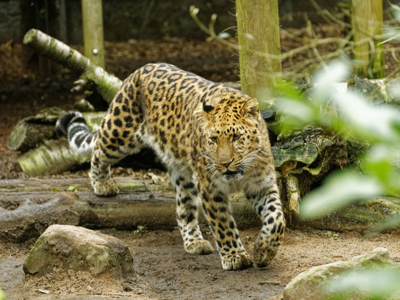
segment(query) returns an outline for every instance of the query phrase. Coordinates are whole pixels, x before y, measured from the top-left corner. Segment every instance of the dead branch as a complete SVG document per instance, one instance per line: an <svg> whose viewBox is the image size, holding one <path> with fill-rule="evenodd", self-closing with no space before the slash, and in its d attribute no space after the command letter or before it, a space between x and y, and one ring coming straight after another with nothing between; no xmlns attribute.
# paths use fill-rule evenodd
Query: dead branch
<svg viewBox="0 0 400 300"><path fill-rule="evenodd" d="M93 82L96 89L106 102L110 103L118 90L122 84L122 81L116 77L108 73L102 68L98 66L77 51L73 49L61 42L36 29L30 29L25 35L23 43L34 48L38 53L43 55L56 62L81 74L81 79L84 81L78 82L81 86L83 82L86 86L88 82Z"/></svg>

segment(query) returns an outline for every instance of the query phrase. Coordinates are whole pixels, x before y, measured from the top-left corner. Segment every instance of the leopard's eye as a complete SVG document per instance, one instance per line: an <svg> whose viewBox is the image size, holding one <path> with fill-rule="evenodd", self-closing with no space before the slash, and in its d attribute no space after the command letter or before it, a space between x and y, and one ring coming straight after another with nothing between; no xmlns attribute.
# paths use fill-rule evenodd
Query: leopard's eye
<svg viewBox="0 0 400 300"><path fill-rule="evenodd" d="M217 143L218 141L217 137L213 136L214 137L210 137L210 139L213 143Z"/></svg>
<svg viewBox="0 0 400 300"><path fill-rule="evenodd" d="M241 136L240 134L234 134L232 140L235 141L239 140Z"/></svg>

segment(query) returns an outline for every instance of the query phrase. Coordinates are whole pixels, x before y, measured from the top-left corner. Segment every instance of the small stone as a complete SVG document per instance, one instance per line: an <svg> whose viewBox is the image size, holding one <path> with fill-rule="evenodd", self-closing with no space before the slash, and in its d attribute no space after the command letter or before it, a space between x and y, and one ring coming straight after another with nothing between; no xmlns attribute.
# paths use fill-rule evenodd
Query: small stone
<svg viewBox="0 0 400 300"><path fill-rule="evenodd" d="M44 275L53 272L53 268L59 268L69 274L79 271L85 271L90 272L92 276L97 276L105 274L116 280L130 278L135 275L133 267L133 258L127 245L120 240L114 237L81 227L68 225L52 225L39 237L24 263L23 269L26 274L37 274Z"/></svg>

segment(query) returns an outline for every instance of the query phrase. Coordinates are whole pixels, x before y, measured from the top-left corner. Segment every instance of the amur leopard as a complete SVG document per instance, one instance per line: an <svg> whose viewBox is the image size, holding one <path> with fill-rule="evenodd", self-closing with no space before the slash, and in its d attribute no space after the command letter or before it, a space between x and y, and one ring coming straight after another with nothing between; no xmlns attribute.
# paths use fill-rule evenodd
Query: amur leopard
<svg viewBox="0 0 400 300"><path fill-rule="evenodd" d="M223 269L228 270L238 270L252 266L252 259L243 247L228 201L228 194L242 190L261 219L263 225L254 246L253 259L257 267L266 267L275 255L284 235L285 222L275 177L273 158L266 125L259 112L257 100L233 88L206 80L196 75L179 69L172 65L161 63L146 65L136 71L127 78L111 103L98 131L90 133L85 121L79 112L70 112L60 118L57 124L57 130L68 134L70 146L78 153L92 151L90 177L95 195L110 196L118 193L118 187L110 175L110 165L130 154L139 152L144 145L154 149L168 169L172 184L176 190L177 220L186 252L194 254L207 254L213 252L213 247L208 241L204 240L198 224L199 204L201 203L217 243Z"/></svg>

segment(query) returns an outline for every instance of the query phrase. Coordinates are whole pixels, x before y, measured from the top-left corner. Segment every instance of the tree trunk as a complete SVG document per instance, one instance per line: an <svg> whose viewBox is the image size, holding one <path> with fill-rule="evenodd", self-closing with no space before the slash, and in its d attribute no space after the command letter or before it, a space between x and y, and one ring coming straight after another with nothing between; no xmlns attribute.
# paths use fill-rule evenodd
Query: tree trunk
<svg viewBox="0 0 400 300"><path fill-rule="evenodd" d="M382 34L383 22L383 0L352 0L352 23L354 34L354 40L355 44L354 51L354 58L362 63L356 65L356 73L362 78L381 78L385 77L383 44L378 45L380 41L373 38L375 35Z"/></svg>
<svg viewBox="0 0 400 300"><path fill-rule="evenodd" d="M105 68L104 55L104 44L103 23L102 0L81 0L82 8L82 22L83 28L84 50L84 55L88 58L99 67Z"/></svg>
<svg viewBox="0 0 400 300"><path fill-rule="evenodd" d="M76 72L81 73L81 78L85 81L94 83L96 89L106 102L110 103L122 84L122 81L116 77L107 73L104 69L98 66L80 53L61 42L36 29L31 29L26 34L24 38L24 44L28 45L32 47L41 54Z"/></svg>
<svg viewBox="0 0 400 300"><path fill-rule="evenodd" d="M236 0L238 38L240 47L239 52L240 71L241 87L242 91L258 99L261 111L267 109L267 103L273 96L273 90L275 83L275 77L280 76L281 70L281 65L280 56L281 52L280 45L278 2L277 0Z"/></svg>

